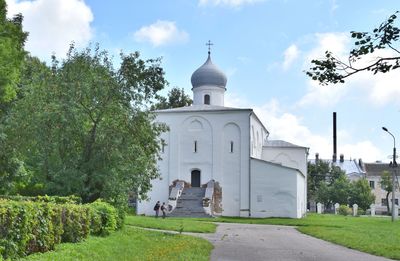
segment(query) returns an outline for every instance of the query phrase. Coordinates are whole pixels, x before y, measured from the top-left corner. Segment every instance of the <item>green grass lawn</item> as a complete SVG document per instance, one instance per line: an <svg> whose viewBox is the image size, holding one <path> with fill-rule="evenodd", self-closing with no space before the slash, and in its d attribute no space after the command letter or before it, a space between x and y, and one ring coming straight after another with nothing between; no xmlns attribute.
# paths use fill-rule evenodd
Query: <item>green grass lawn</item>
<svg viewBox="0 0 400 261"><path fill-rule="evenodd" d="M138 260L209 260L210 254L213 247L208 241L199 238L182 235L148 231L127 226L120 231L115 232L107 237L90 237L86 241L74 244L68 243L57 246L55 251L39 254L35 254L20 260L47 260L56 261L78 260L82 261L86 260L90 261L113 260L125 261Z"/></svg>
<svg viewBox="0 0 400 261"><path fill-rule="evenodd" d="M183 235L149 231L133 227L134 226L176 231L210 233L215 232L216 225L209 222L219 222L284 225L297 226L298 230L306 234L365 252L400 260L400 220L392 223L389 218L353 217L348 217L333 215L323 215L309 214L306 218L300 219L270 218L261 219L251 218L233 218L225 217L210 219L176 218L157 219L153 217L133 216L127 216L125 229L118 231L107 237L91 237L84 242L75 244L62 244L53 252L31 256L22 260L208 260L213 246L205 240L198 238Z"/></svg>
<svg viewBox="0 0 400 261"><path fill-rule="evenodd" d="M127 216L125 224L133 226L143 227L148 228L152 228L164 230L180 231L185 232L208 233L214 233L216 229L216 224L210 223L211 219L203 219L208 222L202 222L192 218L166 218L166 219L150 217L142 216Z"/></svg>
<svg viewBox="0 0 400 261"><path fill-rule="evenodd" d="M256 218L237 218L223 217L212 219L188 219L168 218L164 220L156 219L154 217L130 216L127 219L127 224L143 227L155 228L159 229L179 231L182 222L185 231L192 232L211 232L207 226L212 222L246 223L247 224L263 224L296 226L300 232L338 244L372 254L400 260L400 220L392 223L390 218L382 217L359 217L332 215L325 215L309 214L306 218L300 219L276 218L266 218L262 219ZM205 221L205 228L200 221Z"/></svg>

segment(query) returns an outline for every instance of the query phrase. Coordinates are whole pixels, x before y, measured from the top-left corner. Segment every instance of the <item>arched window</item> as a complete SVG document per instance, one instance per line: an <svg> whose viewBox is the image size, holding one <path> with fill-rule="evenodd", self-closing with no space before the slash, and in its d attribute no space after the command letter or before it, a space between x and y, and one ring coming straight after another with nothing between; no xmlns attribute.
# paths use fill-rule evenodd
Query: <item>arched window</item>
<svg viewBox="0 0 400 261"><path fill-rule="evenodd" d="M204 104L210 105L210 95L206 94L204 97Z"/></svg>

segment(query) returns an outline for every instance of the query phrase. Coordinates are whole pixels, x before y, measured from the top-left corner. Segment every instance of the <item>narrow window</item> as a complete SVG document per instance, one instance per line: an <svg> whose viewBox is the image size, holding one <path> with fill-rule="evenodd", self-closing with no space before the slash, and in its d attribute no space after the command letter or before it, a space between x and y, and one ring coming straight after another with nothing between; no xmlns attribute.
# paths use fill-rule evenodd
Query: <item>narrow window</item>
<svg viewBox="0 0 400 261"><path fill-rule="evenodd" d="M373 189L375 188L375 184L374 181L369 181L370 188Z"/></svg>
<svg viewBox="0 0 400 261"><path fill-rule="evenodd" d="M166 144L164 139L162 139L160 140L161 146L161 152L164 153L165 151L165 146L168 144Z"/></svg>
<svg viewBox="0 0 400 261"><path fill-rule="evenodd" d="M233 141L231 141L230 144L230 152L233 153Z"/></svg>
<svg viewBox="0 0 400 261"><path fill-rule="evenodd" d="M204 104L205 104L209 105L210 103L210 95L206 94L204 97Z"/></svg>
<svg viewBox="0 0 400 261"><path fill-rule="evenodd" d="M196 154L197 150L197 141L194 141L194 151Z"/></svg>

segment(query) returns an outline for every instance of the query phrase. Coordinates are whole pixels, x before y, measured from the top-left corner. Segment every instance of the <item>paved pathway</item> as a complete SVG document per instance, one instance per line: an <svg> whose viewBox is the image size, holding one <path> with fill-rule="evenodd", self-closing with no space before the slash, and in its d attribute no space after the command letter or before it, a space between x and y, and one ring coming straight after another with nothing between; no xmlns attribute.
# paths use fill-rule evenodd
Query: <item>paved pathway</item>
<svg viewBox="0 0 400 261"><path fill-rule="evenodd" d="M211 261L265 261L269 260L274 261L290 261L294 260L309 261L315 260L330 261L377 261L390 260L384 258L371 255L353 250L302 234L292 227L283 226L265 225L219 223L216 233L212 234L202 234L186 233L189 234L199 236L209 240L215 247L212 253Z"/></svg>

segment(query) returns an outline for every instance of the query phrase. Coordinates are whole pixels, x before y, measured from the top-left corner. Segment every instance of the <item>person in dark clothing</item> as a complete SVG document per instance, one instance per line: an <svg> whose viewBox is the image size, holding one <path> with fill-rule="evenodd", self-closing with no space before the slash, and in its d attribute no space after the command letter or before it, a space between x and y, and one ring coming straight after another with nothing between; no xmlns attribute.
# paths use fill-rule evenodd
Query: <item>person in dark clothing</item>
<svg viewBox="0 0 400 261"><path fill-rule="evenodd" d="M163 220L166 216L167 207L166 206L164 201L161 207L162 215Z"/></svg>
<svg viewBox="0 0 400 261"><path fill-rule="evenodd" d="M154 206L155 216L157 219L159 215L160 205L160 201L157 201L156 205Z"/></svg>

